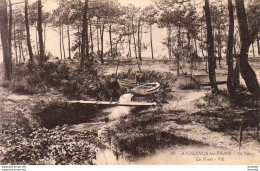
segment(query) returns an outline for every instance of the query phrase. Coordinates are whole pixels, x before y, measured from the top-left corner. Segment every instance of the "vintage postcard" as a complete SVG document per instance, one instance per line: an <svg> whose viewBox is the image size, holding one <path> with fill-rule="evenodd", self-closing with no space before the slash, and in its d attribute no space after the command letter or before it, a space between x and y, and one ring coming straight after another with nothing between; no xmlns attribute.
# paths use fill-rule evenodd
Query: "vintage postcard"
<svg viewBox="0 0 260 171"><path fill-rule="evenodd" d="M3 170L17 169L23 170L25 165L251 165L247 170L257 170L260 163L260 146L259 127L260 119L259 104L260 90L259 86L260 72L260 37L259 21L260 5L259 0L77 0L0 0L0 27L1 31L0 58L1 67L0 94L0 163ZM15 164L18 168L9 168Z"/></svg>

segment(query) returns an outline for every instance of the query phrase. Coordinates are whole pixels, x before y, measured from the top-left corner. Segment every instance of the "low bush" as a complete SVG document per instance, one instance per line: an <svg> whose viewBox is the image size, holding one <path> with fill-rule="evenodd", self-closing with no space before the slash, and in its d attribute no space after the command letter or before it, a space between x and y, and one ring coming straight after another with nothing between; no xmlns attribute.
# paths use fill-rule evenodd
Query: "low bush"
<svg viewBox="0 0 260 171"><path fill-rule="evenodd" d="M200 89L200 84L191 76L179 76L177 79L176 83L175 81L175 87L179 89L185 90L192 89Z"/></svg>
<svg viewBox="0 0 260 171"><path fill-rule="evenodd" d="M96 157L95 148L98 143L92 132L84 131L75 133L67 132L66 130L66 126L61 127L57 127L53 129L38 128L33 130L29 136L25 136L24 130L10 127L6 127L0 136L0 143L3 148L0 152L2 153L0 164L25 165L27 164L32 165L54 165L62 164L60 165L77 164L93 164L93 160Z"/></svg>
<svg viewBox="0 0 260 171"><path fill-rule="evenodd" d="M16 66L14 70L14 77L11 83L11 87L14 92L24 94L42 93L47 92L51 87L62 93L74 99L85 99L89 98L102 99L109 99L110 97L109 89L107 88L110 81L109 76L103 76L93 67L88 68L87 71L79 70L77 64L69 64L65 61L58 61L54 62L47 62L41 65L36 66L32 66L29 64L21 64Z"/></svg>
<svg viewBox="0 0 260 171"><path fill-rule="evenodd" d="M255 96L254 96L248 92L246 88L241 86L237 89L235 94L234 97L230 97L230 96L227 91L228 90L220 90L217 94L207 93L205 97L197 103L197 107L201 108L206 107L228 108L237 108L235 107L243 108L241 107L253 108L257 107L256 99Z"/></svg>
<svg viewBox="0 0 260 171"><path fill-rule="evenodd" d="M222 108L226 108L231 107L231 105L228 94L227 95L227 91L219 91L219 93L217 94L207 93L205 97L203 97L203 100L202 100L197 103L197 107L201 108L206 107L211 107ZM203 103L200 102L203 101Z"/></svg>

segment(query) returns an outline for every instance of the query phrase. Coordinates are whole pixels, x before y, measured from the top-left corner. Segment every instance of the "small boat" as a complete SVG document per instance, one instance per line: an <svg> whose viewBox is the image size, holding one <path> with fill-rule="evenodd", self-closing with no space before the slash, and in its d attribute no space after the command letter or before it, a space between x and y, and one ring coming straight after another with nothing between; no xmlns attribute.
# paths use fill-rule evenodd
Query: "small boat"
<svg viewBox="0 0 260 171"><path fill-rule="evenodd" d="M132 89L131 88L131 93L135 94L136 95L147 95L155 93L159 91L160 87L160 83L156 82L154 83L148 83L140 85Z"/></svg>

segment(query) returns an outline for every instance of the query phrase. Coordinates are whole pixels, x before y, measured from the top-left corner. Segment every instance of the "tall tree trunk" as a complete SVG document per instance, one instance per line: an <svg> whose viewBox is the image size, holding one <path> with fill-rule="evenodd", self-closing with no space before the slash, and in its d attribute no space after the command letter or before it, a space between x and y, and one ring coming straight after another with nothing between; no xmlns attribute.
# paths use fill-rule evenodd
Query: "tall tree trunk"
<svg viewBox="0 0 260 171"><path fill-rule="evenodd" d="M63 59L63 55L62 44L62 36L61 25L59 28L59 39L60 43L59 41L60 45L60 55L61 59Z"/></svg>
<svg viewBox="0 0 260 171"><path fill-rule="evenodd" d="M88 64L88 66L90 61L89 58L89 30L88 15L88 0L86 0L87 5L86 10L87 11L86 14L86 56Z"/></svg>
<svg viewBox="0 0 260 171"><path fill-rule="evenodd" d="M191 39L190 32L188 28L187 33L188 45L188 49L189 55L191 59L190 66L190 73L192 76L193 70L193 58L192 60L193 56L192 58L191 47L190 48L191 44L190 46L191 42L190 44Z"/></svg>
<svg viewBox="0 0 260 171"><path fill-rule="evenodd" d="M92 26L90 23L90 36L91 46L91 50L92 56L94 52L94 48L93 37ZM94 57L93 55L92 57Z"/></svg>
<svg viewBox="0 0 260 171"><path fill-rule="evenodd" d="M68 47L69 57L67 58L71 59L71 49L70 36L70 28L68 23L67 28L67 33L68 43Z"/></svg>
<svg viewBox="0 0 260 171"><path fill-rule="evenodd" d="M203 33L202 35L203 29L201 25L201 45L200 43L201 48L201 52L203 57L205 57L203 47Z"/></svg>
<svg viewBox="0 0 260 171"><path fill-rule="evenodd" d="M132 57L131 46L131 38L130 25L128 28L128 44L129 48L128 55L130 57Z"/></svg>
<svg viewBox="0 0 260 171"><path fill-rule="evenodd" d="M16 34L15 23L14 24L13 29L14 37L13 35L14 43L15 55L16 59L15 57L16 64L18 64L18 53L17 48L17 44L16 40L17 42L16 38Z"/></svg>
<svg viewBox="0 0 260 171"><path fill-rule="evenodd" d="M22 60L22 56L21 45L21 39L18 39L18 43L19 53L19 62L20 64ZM20 35L19 36L20 38Z"/></svg>
<svg viewBox="0 0 260 171"><path fill-rule="evenodd" d="M26 33L27 37L26 35L27 43L27 45L29 53L30 59L30 63L33 63L33 55L31 43L30 36L29 20L28 17L28 0L25 0L25 21Z"/></svg>
<svg viewBox="0 0 260 171"><path fill-rule="evenodd" d="M177 74L179 77L180 73L180 56L181 42L181 28L182 27L178 26L178 36L177 34L178 38L178 46L177 44L178 48L178 52L176 56L177 60Z"/></svg>
<svg viewBox="0 0 260 171"><path fill-rule="evenodd" d="M100 41L101 45L101 52L100 57L102 65L104 62L103 55L104 51L103 53L104 45L104 25L102 25L100 29L100 37L101 43Z"/></svg>
<svg viewBox="0 0 260 171"><path fill-rule="evenodd" d="M135 32L134 25L134 19L132 15L132 28L133 36L134 44L135 54L136 60L138 58L137 53L137 46L136 48L137 44L136 46Z"/></svg>
<svg viewBox="0 0 260 171"><path fill-rule="evenodd" d="M235 94L235 89L234 78L233 61L233 53L234 31L234 14L232 0L228 0L228 4L229 18L229 31L228 36L227 53L227 58L228 72L227 83L227 87L230 97L233 98Z"/></svg>
<svg viewBox="0 0 260 171"><path fill-rule="evenodd" d="M88 4L88 0L85 0L85 2L83 14L83 18L82 31L82 35L81 50L81 63L80 61L81 68L84 68L85 66L86 54L85 49L86 51L86 42L87 44L86 40L87 41L86 37L87 31L86 24L87 26L87 16Z"/></svg>
<svg viewBox="0 0 260 171"><path fill-rule="evenodd" d="M9 52L12 57L12 30L13 20L12 17L13 19L12 14L13 16L12 11L12 4L11 0L9 0L9 46L10 44L9 48Z"/></svg>
<svg viewBox="0 0 260 171"><path fill-rule="evenodd" d="M141 32L141 22L142 21L138 20L138 36L137 34L138 38L138 42L137 40L138 48L138 56L140 61L142 61L141 52L141 34L140 36Z"/></svg>
<svg viewBox="0 0 260 171"><path fill-rule="evenodd" d="M169 59L173 58L172 57L171 50L171 27L169 26L167 30L168 35L167 38L167 43L168 51Z"/></svg>
<svg viewBox="0 0 260 171"><path fill-rule="evenodd" d="M78 28L78 55L80 61L81 47L81 41L80 37L81 33L80 26L78 26L77 30Z"/></svg>
<svg viewBox="0 0 260 171"><path fill-rule="evenodd" d="M221 68L221 61L222 57L221 44L221 33L219 28L218 32L219 36L220 36L218 42L218 56L219 64L219 68Z"/></svg>
<svg viewBox="0 0 260 171"><path fill-rule="evenodd" d="M61 30L61 39L62 43L63 55L64 59L66 59L66 55L64 43L64 30L63 25L62 23Z"/></svg>
<svg viewBox="0 0 260 171"><path fill-rule="evenodd" d="M151 47L151 51L152 59L154 59L153 46L152 32L152 25L150 25L150 39Z"/></svg>
<svg viewBox="0 0 260 171"><path fill-rule="evenodd" d="M6 0L0 0L0 23L1 39L2 45L3 59L4 67L5 79L7 80L11 80L12 70L12 59L9 48L10 47L9 40L8 20L7 11L7 7Z"/></svg>
<svg viewBox="0 0 260 171"><path fill-rule="evenodd" d="M43 42L44 51L45 51L46 45L46 39L47 35L46 37L47 24L44 24L44 29L43 33L44 37Z"/></svg>
<svg viewBox="0 0 260 171"><path fill-rule="evenodd" d="M36 43L35 41L37 54L39 57L39 52L40 54L39 49L38 35L38 31L35 31L36 36L35 34L36 39ZM36 21L35 26L36 30L38 30L37 23Z"/></svg>
<svg viewBox="0 0 260 171"><path fill-rule="evenodd" d="M44 49L43 40L42 29L43 31L42 26L42 5L41 0L38 0L38 29L39 39L40 55L40 59L39 57L40 63L43 63L44 59Z"/></svg>
<svg viewBox="0 0 260 171"><path fill-rule="evenodd" d="M113 54L113 50L112 39L112 33L111 24L109 24L109 33L110 47L110 54L111 58Z"/></svg>
<svg viewBox="0 0 260 171"><path fill-rule="evenodd" d="M99 35L99 29L98 25L96 26L97 32L97 52L99 59L100 57L100 48ZM98 21L97 22L98 24Z"/></svg>
<svg viewBox="0 0 260 171"><path fill-rule="evenodd" d="M251 42L248 40L250 40L248 28L247 19L244 3L244 0L235 0L236 4L237 14L239 26L241 43L242 43L241 46L239 57L240 61L240 70L242 78L244 79L247 86L248 90L252 93L257 97L259 94L259 84L256 75L254 71L251 67L248 62L248 55L249 47Z"/></svg>
<svg viewBox="0 0 260 171"><path fill-rule="evenodd" d="M216 93L218 92L218 88L216 82L215 67L216 69L216 62L214 54L214 39L212 33L211 17L209 4L209 0L205 0L205 5L204 7L206 19L207 31L207 37L208 59L209 77L210 82L212 91L212 93Z"/></svg>

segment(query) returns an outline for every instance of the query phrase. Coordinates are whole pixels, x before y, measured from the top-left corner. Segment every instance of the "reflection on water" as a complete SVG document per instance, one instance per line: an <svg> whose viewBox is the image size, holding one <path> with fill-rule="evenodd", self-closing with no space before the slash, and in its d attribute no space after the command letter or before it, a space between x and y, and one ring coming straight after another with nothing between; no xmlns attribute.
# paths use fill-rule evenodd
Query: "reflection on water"
<svg viewBox="0 0 260 171"><path fill-rule="evenodd" d="M108 118L110 120L115 120L130 113L130 111L131 107L123 106L114 106L116 107L109 108L104 110L104 112L109 113ZM133 94L129 93L125 94L124 93L121 97L120 95L119 102L123 103L121 102L131 102L131 98L133 97Z"/></svg>
<svg viewBox="0 0 260 171"><path fill-rule="evenodd" d="M128 165L132 163L128 161L128 159L127 161L121 153L119 156L119 152L118 150L113 144L113 135L111 135L111 133L110 126L114 124L113 120L114 121L118 120L119 118L124 116L130 113L131 107L123 106L115 106L104 110L103 112L108 113L108 118L110 122L109 122L103 126L98 130L98 137L103 141L106 148L98 148L97 152L96 157L95 163L101 165ZM119 98L119 102L130 102L133 96L131 93L127 93L129 94L124 94Z"/></svg>

